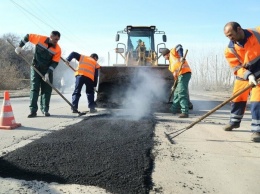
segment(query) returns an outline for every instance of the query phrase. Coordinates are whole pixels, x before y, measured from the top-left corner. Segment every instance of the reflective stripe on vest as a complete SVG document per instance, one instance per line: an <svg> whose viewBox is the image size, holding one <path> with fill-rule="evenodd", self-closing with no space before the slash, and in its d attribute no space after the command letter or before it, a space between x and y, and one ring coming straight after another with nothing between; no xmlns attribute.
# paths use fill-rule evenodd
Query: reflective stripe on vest
<svg viewBox="0 0 260 194"><path fill-rule="evenodd" d="M92 62L88 60L91 58L81 55L79 62L79 65L77 70L75 74L76 75L83 75L87 77L88 77L94 81L94 77L96 64L90 63Z"/></svg>
<svg viewBox="0 0 260 194"><path fill-rule="evenodd" d="M253 33L257 39L259 44L260 44L260 36L259 32L257 32L256 28L252 28L254 29L251 29Z"/></svg>
<svg viewBox="0 0 260 194"><path fill-rule="evenodd" d="M243 62L239 56L234 48L235 47L231 48L230 49L230 50L236 57L241 64L237 66L234 69L233 67L233 72L234 72L243 67L244 67L246 68L257 61L260 60L260 56L255 58L255 59L251 61L245 65L243 66L243 64L242 66ZM260 33L258 32L257 31L254 27L253 29L251 29L252 32L256 38L259 44L260 44Z"/></svg>

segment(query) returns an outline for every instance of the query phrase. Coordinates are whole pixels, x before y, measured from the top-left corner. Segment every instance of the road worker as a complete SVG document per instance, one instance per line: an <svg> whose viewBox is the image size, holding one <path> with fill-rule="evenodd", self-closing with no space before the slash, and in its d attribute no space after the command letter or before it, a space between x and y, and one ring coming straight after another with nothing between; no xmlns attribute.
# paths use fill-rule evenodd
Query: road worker
<svg viewBox="0 0 260 194"><path fill-rule="evenodd" d="M137 41L137 45L135 50L137 50L141 45L143 41L140 39Z"/></svg>
<svg viewBox="0 0 260 194"><path fill-rule="evenodd" d="M146 55L145 57L146 51L146 47L144 42L140 42L140 43L136 50L137 54L137 65L142 65L142 66L146 64Z"/></svg>
<svg viewBox="0 0 260 194"><path fill-rule="evenodd" d="M173 100L171 108L172 113L175 114L178 112L179 106L181 109L181 113L178 118L188 118L189 114L189 95L188 88L189 82L191 78L191 70L189 66L187 61L183 61L183 52L183 48L181 44L176 45L172 50L167 49L167 48L163 50L162 55L164 56L165 60L169 60L169 69L172 73L175 81L176 79L177 81L177 86L174 92ZM180 69L182 62L184 62L181 69Z"/></svg>
<svg viewBox="0 0 260 194"><path fill-rule="evenodd" d="M231 105L231 112L230 121L228 125L224 127L224 131L231 131L235 128L239 128L242 119L245 111L248 97L251 91L250 103L251 101L251 112L252 116L251 129L253 133L251 139L255 142L260 142L260 87L256 81L260 76L260 25L256 28L252 29L244 29L236 22L228 22L224 27L224 34L230 41L225 51L225 56L228 62L236 77L233 90L233 94L239 91L248 86L248 84L253 84L256 86L248 90L232 100Z"/></svg>
<svg viewBox="0 0 260 194"><path fill-rule="evenodd" d="M86 93L88 101L88 108L90 109L90 113L94 113L98 111L95 108L96 104L94 101L94 91L97 84L98 74L98 69L100 69L100 65L97 63L98 59L98 54L94 53L89 56L87 56L80 54L76 52L72 52L66 59L69 66L69 62L73 59L76 59L79 63L75 73L76 80L75 83L75 87L74 91L72 95L72 104L74 108L72 111L74 113L78 113L78 106L79 100L81 96L81 91L84 84L86 87Z"/></svg>
<svg viewBox="0 0 260 194"><path fill-rule="evenodd" d="M58 31L52 31L49 38L45 36L34 34L27 34L24 39L20 41L19 46L15 48L15 53L20 54L24 45L28 42L30 42L35 45L35 51L34 56L32 61L32 65L44 76L44 80L31 66L31 75L30 80L31 84L30 97L30 113L27 118L37 117L38 106L37 103L40 91L41 91L40 98L40 109L46 117L50 116L49 109L50 100L51 98L52 88L47 82L53 83L53 71L57 66L59 62L61 55L61 47L57 44L59 40L61 35Z"/></svg>

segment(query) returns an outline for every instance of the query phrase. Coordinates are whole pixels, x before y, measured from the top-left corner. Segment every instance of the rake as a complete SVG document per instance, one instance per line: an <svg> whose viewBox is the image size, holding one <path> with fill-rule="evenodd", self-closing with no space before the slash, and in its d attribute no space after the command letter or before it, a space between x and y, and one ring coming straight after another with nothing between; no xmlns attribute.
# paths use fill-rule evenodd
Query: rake
<svg viewBox="0 0 260 194"><path fill-rule="evenodd" d="M249 89L255 86L253 83L243 89L239 91L232 96L228 99L217 106L199 118L186 127L170 133L165 133L164 131L166 138L171 142L169 143L174 144L173 138L177 137L178 136L184 132L191 128L198 123L216 111L228 103L235 98ZM258 80L257 78L257 83L259 83L260 81L260 77ZM171 136L172 135L174 136Z"/></svg>

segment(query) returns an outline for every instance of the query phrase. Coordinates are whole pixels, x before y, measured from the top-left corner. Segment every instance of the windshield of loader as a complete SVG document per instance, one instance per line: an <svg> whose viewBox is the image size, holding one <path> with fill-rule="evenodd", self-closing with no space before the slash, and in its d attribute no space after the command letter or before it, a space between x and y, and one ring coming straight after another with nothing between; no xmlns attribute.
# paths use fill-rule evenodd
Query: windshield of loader
<svg viewBox="0 0 260 194"><path fill-rule="evenodd" d="M147 32L141 31L133 31L129 33L128 44L128 50L132 50L133 51L135 50L141 45L145 46L146 50L147 51L154 50L154 49L151 43L152 43L152 36L151 32L145 31Z"/></svg>

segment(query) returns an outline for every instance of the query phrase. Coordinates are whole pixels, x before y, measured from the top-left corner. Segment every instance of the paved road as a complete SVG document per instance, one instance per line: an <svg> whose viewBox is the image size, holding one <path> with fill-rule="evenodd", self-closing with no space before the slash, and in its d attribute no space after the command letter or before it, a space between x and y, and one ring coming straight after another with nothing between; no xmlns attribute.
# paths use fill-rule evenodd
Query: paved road
<svg viewBox="0 0 260 194"><path fill-rule="evenodd" d="M255 180L260 180L260 168L259 170L260 157L259 153L260 145L250 142L250 115L247 109L241 128L229 133L225 132L221 129L228 121L229 111L229 106L227 105L178 137L174 138L175 144L170 144L165 137L164 132L171 133L178 129L183 128L223 101L223 97L217 96L209 96L203 97L197 94L191 96L195 109L191 112L189 119L182 120L167 113L157 113L151 117L144 118L155 123L154 134L154 143L153 148L147 156L140 155L148 161L153 161L153 164L147 164L154 167L152 174L147 174L153 182L153 187L149 193L242 193L258 193L260 188L259 183ZM3 157L6 156L14 150L31 142L35 142L44 135L52 135L54 131L60 132L60 129L70 125L75 126L80 122L89 122L83 119L89 116L78 117L70 113L70 107L58 96L53 96L51 106L50 112L53 116L49 118L41 116L31 119L27 119L29 98L12 98L11 102L16 121L21 123L22 127L10 131L0 130L0 153ZM40 181L19 181L16 179L4 179L0 178L0 193L34 193L33 191L41 193L59 193L118 193L123 190L113 190L106 186L90 188L83 185L72 185L48 184ZM96 122L100 125L91 125L101 129L109 128L111 121L107 122L101 119ZM81 111L86 110L86 98L83 97L80 102ZM147 188L152 185L149 181L142 184L145 188L138 193L147 193ZM104 115L111 114L110 112L99 109L100 113ZM130 136L124 134L116 137L126 139ZM116 117L128 116L121 112ZM116 123L112 123L122 129L126 128ZM66 128L70 131L69 135L73 135L73 129ZM134 125L137 130L133 132L139 137L137 132L139 128ZM88 135L97 135L89 133L95 129L91 127ZM142 169L145 163L138 163ZM125 125L132 126L131 123L124 122ZM64 95L70 100L70 94ZM133 147L125 147L121 147L133 150ZM149 146L147 147L143 146L145 150L149 150ZM43 139L41 145L48 140ZM138 149L137 153L142 152L142 149ZM149 145L148 141L143 145ZM119 179L123 175L118 174ZM107 135L107 139L112 137ZM128 174L124 172L124 177ZM151 133L148 129L147 134ZM103 170L98 172L102 174ZM133 159L133 164L136 164Z"/></svg>

